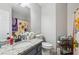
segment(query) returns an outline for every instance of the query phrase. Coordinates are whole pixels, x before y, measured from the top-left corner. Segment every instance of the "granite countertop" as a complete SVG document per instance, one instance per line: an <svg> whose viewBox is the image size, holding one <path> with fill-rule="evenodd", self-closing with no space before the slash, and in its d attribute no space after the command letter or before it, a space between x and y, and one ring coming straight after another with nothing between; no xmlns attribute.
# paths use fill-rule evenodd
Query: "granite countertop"
<svg viewBox="0 0 79 59"><path fill-rule="evenodd" d="M26 50L27 50L40 43L44 40L41 39L32 39L28 41L21 41L14 44L13 46L7 45L2 46L2 48L0 48L0 55L16 55Z"/></svg>

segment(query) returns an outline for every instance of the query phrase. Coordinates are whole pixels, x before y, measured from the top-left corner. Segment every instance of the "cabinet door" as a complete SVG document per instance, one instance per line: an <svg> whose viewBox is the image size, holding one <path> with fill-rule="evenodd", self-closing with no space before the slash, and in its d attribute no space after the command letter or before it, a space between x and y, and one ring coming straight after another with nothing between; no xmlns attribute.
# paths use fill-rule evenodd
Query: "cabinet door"
<svg viewBox="0 0 79 59"><path fill-rule="evenodd" d="M1 10L0 8L0 41L2 38L2 40L7 37L5 36L8 32L9 34L9 21L10 23L9 18L9 12L4 10Z"/></svg>

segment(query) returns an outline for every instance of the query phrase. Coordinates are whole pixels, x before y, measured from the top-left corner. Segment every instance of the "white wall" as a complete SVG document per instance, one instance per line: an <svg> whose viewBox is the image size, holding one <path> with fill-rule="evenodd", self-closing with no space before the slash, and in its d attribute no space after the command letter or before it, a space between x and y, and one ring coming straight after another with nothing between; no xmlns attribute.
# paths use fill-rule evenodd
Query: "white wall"
<svg viewBox="0 0 79 59"><path fill-rule="evenodd" d="M3 10L7 11L9 14L9 24L12 24L12 20L11 22L12 19L12 17L11 14L12 16L11 8L10 4L6 3L0 3L0 9ZM9 27L9 32L11 35L12 31L12 25L7 26ZM3 29L5 28L3 27L2 27Z"/></svg>
<svg viewBox="0 0 79 59"><path fill-rule="evenodd" d="M45 4L47 3L43 4L41 11L41 33L44 34L45 37L47 42L51 42L52 43L54 48L56 48L56 4L51 3L53 4L49 3L51 4Z"/></svg>
<svg viewBox="0 0 79 59"><path fill-rule="evenodd" d="M31 31L38 33L41 33L41 7L37 4L31 4Z"/></svg>
<svg viewBox="0 0 79 59"><path fill-rule="evenodd" d="M63 35L67 34L67 4L65 3L57 3L56 6L56 37L58 40L58 37Z"/></svg>
<svg viewBox="0 0 79 59"><path fill-rule="evenodd" d="M73 33L73 28L74 16L74 12L76 8L79 8L79 3L68 3L67 8L67 33L68 35L72 35Z"/></svg>
<svg viewBox="0 0 79 59"><path fill-rule="evenodd" d="M0 8L0 40L7 40L3 38L6 38L7 33L9 33L9 12L8 12L4 10L1 10Z"/></svg>

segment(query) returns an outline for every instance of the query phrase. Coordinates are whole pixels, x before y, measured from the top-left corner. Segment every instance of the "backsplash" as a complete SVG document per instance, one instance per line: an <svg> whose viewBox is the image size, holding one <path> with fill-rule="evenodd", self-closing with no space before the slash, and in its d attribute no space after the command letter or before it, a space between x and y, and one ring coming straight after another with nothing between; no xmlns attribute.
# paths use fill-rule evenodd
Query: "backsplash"
<svg viewBox="0 0 79 59"><path fill-rule="evenodd" d="M0 34L0 41L6 41L7 36L6 32L4 35Z"/></svg>

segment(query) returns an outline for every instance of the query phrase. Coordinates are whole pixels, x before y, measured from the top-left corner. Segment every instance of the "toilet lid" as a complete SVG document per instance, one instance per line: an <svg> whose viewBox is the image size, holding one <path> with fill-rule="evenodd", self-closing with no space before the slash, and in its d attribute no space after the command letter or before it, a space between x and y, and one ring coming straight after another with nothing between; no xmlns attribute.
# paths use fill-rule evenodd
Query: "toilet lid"
<svg viewBox="0 0 79 59"><path fill-rule="evenodd" d="M42 45L45 46L54 46L50 43L46 42L42 42Z"/></svg>

